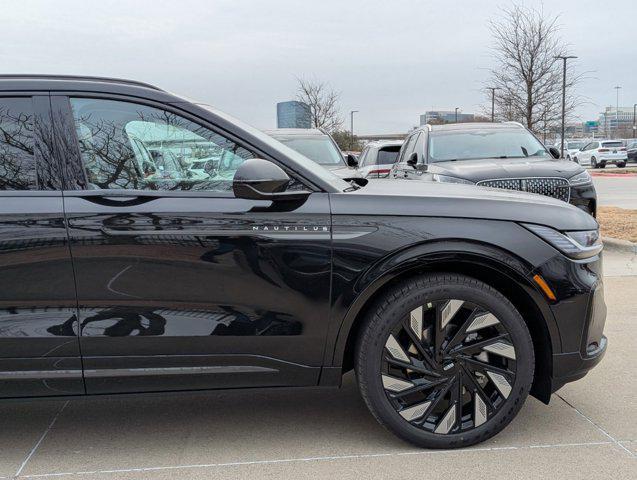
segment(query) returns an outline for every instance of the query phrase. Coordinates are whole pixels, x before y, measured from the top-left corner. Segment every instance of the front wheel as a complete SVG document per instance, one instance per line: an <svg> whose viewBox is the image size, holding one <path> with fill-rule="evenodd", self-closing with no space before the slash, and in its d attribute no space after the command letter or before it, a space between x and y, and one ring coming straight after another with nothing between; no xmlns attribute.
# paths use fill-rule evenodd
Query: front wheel
<svg viewBox="0 0 637 480"><path fill-rule="evenodd" d="M455 274L433 274L412 278L397 285L383 294L367 317L358 342L356 360L356 371L361 393L370 410L379 422L401 438L425 448L452 448L465 447L488 439L504 428L518 413L530 390L534 369L534 356L531 336L523 319L506 297L488 285L473 278Z"/></svg>
<svg viewBox="0 0 637 480"><path fill-rule="evenodd" d="M619 168L625 168L626 166L626 162L619 162L615 165Z"/></svg>

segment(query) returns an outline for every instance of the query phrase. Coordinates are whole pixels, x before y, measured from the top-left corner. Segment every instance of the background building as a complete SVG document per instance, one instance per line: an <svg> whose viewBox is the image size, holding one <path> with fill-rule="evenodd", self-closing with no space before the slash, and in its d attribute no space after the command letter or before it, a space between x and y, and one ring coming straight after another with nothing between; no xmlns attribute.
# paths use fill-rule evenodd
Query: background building
<svg viewBox="0 0 637 480"><path fill-rule="evenodd" d="M420 116L420 126L425 125L428 123L452 123L456 122L456 115L455 111L428 111L421 115ZM472 113L463 113L459 111L457 115L457 122L473 122L476 116Z"/></svg>
<svg viewBox="0 0 637 480"><path fill-rule="evenodd" d="M311 128L311 111L309 105L298 101L277 102L277 128Z"/></svg>
<svg viewBox="0 0 637 480"><path fill-rule="evenodd" d="M611 138L618 138L632 136L632 129L634 118L634 112L633 107L619 107L619 110L615 107L606 107L604 112L600 113L598 121L598 134Z"/></svg>

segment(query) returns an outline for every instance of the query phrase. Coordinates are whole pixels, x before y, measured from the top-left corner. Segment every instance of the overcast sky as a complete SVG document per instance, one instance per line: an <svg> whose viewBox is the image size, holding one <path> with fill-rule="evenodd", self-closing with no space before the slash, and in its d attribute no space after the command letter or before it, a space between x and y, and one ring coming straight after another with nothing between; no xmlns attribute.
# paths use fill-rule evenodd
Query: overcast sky
<svg viewBox="0 0 637 480"><path fill-rule="evenodd" d="M57 73L114 76L147 81L174 92L209 103L260 128L276 127L276 102L294 98L297 76L327 81L341 93L342 112L349 128L349 110L358 110L354 127L358 133L403 132L418 123L418 116L426 110L459 108L466 112L475 112L488 102L479 91L492 64L488 20L499 15L499 7L511 4L507 1L473 0L310 0L108 1L54 1L4 0L0 15L0 73ZM615 104L615 85L621 85L620 104L630 106L637 101L637 0L567 0L545 2L544 11L561 16L562 36L579 58L577 68L588 73L578 92L589 100L577 111L582 120L595 119L602 107ZM524 1L528 5L541 8L541 1Z"/></svg>

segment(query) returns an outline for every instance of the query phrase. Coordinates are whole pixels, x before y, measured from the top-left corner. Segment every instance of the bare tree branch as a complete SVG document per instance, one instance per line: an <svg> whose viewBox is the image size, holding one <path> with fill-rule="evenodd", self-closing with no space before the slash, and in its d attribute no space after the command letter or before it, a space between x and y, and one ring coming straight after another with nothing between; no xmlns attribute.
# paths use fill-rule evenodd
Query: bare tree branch
<svg viewBox="0 0 637 480"><path fill-rule="evenodd" d="M499 120L519 121L536 133L554 128L561 120L562 72L562 63L554 57L568 54L567 47L559 36L558 17L546 16L543 12L518 5L503 9L501 18L489 23L494 42L493 50L497 65L491 70L488 86L497 88L495 100L496 116ZM566 87L566 115L571 114L580 101L573 91L582 77L574 74L572 68L567 72ZM491 91L485 87L485 93L490 99Z"/></svg>
<svg viewBox="0 0 637 480"><path fill-rule="evenodd" d="M343 121L340 116L339 107L340 93L332 90L328 83L314 81L298 78L297 100L306 104L310 107L311 117L313 127L326 129L329 133L342 129Z"/></svg>

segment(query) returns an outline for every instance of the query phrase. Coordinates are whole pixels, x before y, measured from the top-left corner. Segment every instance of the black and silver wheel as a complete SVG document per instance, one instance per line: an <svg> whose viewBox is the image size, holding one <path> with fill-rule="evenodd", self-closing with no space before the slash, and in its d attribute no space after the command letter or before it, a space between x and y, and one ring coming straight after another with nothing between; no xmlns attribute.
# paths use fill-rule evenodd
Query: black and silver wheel
<svg viewBox="0 0 637 480"><path fill-rule="evenodd" d="M598 168L598 166L596 158L594 156L592 157L591 158L591 167L594 169Z"/></svg>
<svg viewBox="0 0 637 480"><path fill-rule="evenodd" d="M446 448L463 447L480 442L496 434L513 419L523 404L532 383L534 364L532 341L524 321L511 303L500 293L484 283L461 275L439 274L419 277L398 285L386 293L368 318L358 345L356 370L362 395L371 411L379 422L407 441L429 448Z"/></svg>

